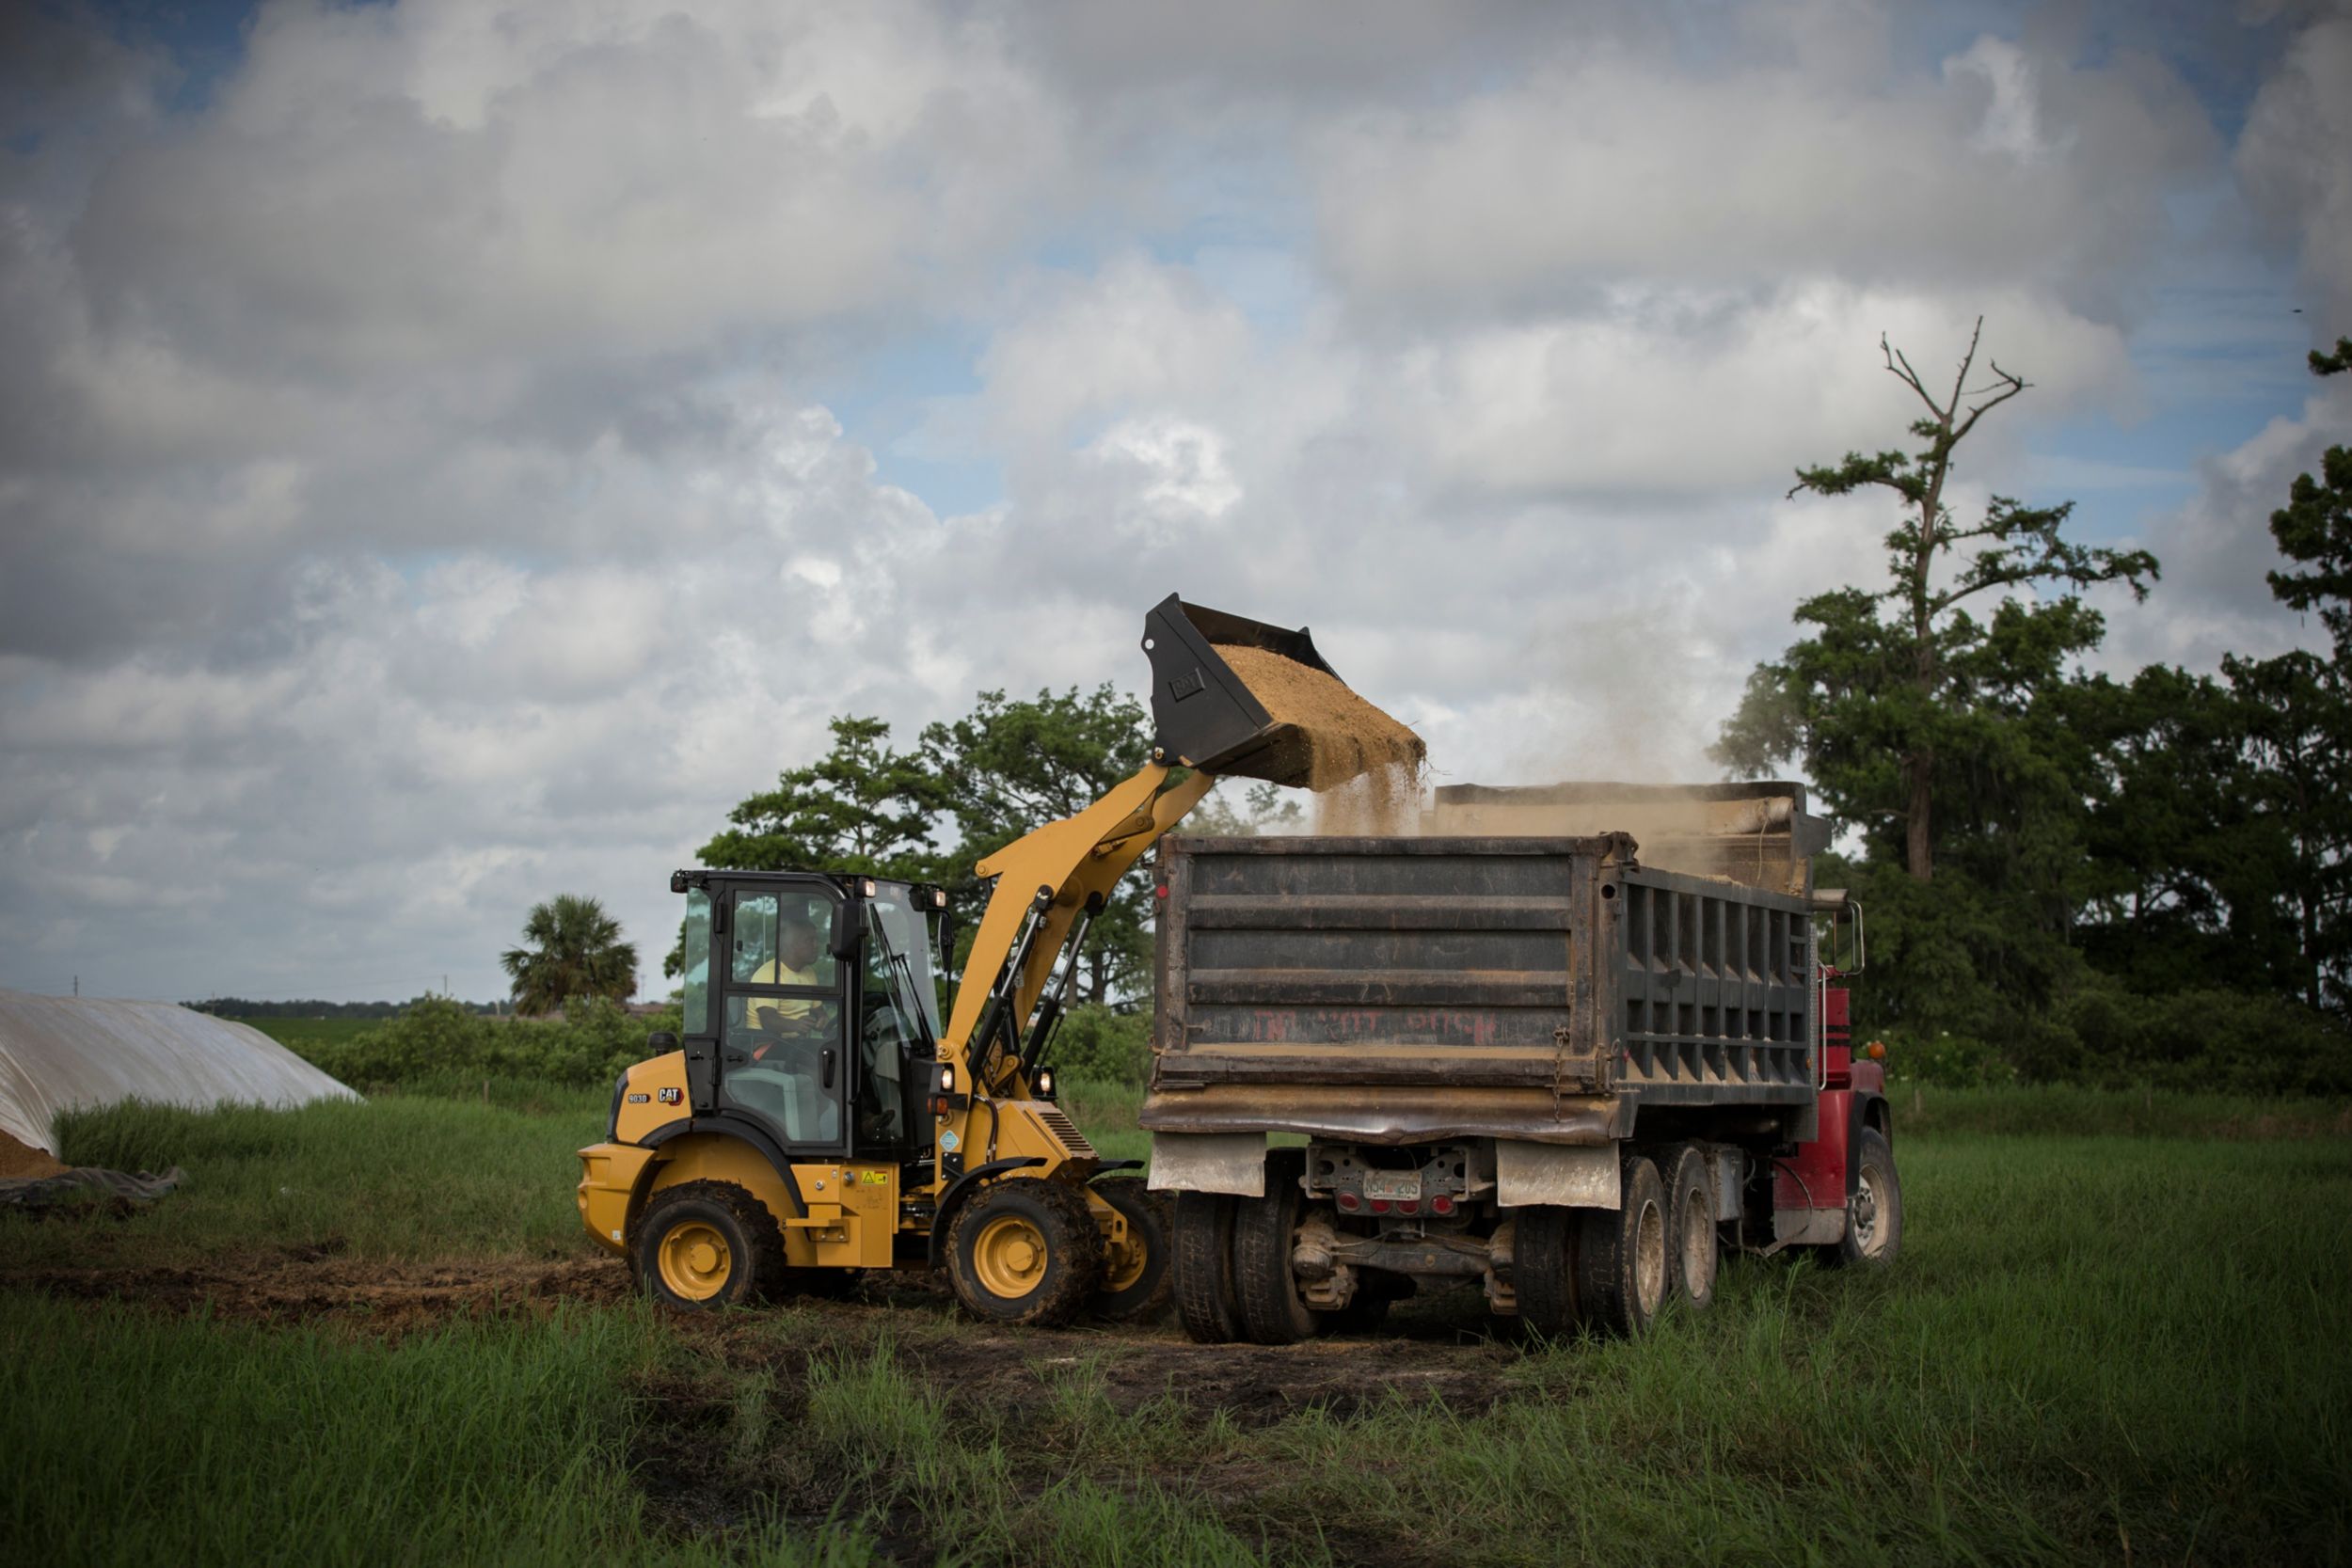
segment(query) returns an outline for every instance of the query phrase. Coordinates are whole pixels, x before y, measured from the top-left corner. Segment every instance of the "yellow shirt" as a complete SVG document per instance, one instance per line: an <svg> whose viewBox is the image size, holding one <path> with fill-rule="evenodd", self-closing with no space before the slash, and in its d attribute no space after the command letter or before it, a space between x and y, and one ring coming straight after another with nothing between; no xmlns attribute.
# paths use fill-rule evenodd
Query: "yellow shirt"
<svg viewBox="0 0 2352 1568"><path fill-rule="evenodd" d="M759 967L743 983L760 985L830 987L832 981L815 968L792 969L778 958ZM760 1009L771 1009L783 1020L805 1019L818 1005L817 999L805 998L754 997L746 999L746 1011L755 1021Z"/></svg>

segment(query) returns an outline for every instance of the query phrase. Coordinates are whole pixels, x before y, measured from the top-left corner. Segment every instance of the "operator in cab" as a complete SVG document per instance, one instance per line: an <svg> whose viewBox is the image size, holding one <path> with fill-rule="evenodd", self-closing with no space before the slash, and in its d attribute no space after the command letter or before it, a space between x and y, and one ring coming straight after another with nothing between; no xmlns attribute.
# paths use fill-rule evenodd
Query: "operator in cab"
<svg viewBox="0 0 2352 1568"><path fill-rule="evenodd" d="M805 906L787 905L778 923L776 957L743 977L748 984L829 988L834 984L831 958L826 952L826 936ZM818 999L803 997L756 999L752 1006L755 1021L763 1030L788 1035L804 1035L831 1026L830 1008Z"/></svg>

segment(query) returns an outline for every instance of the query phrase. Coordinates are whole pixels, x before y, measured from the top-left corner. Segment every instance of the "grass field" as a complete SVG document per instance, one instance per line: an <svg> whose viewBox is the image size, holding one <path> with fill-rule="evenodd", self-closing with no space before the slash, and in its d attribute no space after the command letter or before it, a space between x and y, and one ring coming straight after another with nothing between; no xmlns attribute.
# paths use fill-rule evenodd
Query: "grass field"
<svg viewBox="0 0 2352 1568"><path fill-rule="evenodd" d="M1191 1346L1170 1329L1008 1332L963 1323L918 1282L876 1277L853 1302L812 1302L683 1323L652 1315L576 1231L570 1150L599 1133L604 1095L498 1085L489 1100L406 1096L286 1113L119 1108L66 1123L69 1160L190 1172L184 1191L132 1218L0 1219L0 1449L12 1456L0 1532L11 1561L1177 1562L2340 1561L2352 1526L2352 1147L2340 1108L2120 1095L1929 1092L1897 1113L1908 1214L1905 1256L1886 1273L1852 1275L1774 1259L1730 1265L1711 1314L1673 1314L1641 1343L1529 1343L1456 1295L1407 1304L1382 1336L1276 1350ZM1070 1108L1108 1150L1138 1153L1132 1091L1078 1087Z"/></svg>

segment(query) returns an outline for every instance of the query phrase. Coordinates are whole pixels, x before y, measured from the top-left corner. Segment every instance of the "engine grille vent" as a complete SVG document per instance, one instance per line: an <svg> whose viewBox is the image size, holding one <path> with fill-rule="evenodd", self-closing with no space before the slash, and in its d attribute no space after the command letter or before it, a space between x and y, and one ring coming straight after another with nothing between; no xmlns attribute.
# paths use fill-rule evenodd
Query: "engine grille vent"
<svg viewBox="0 0 2352 1568"><path fill-rule="evenodd" d="M1036 1115L1047 1131L1062 1143L1072 1156L1082 1158L1093 1157L1096 1152L1089 1141L1059 1108L1049 1104L1039 1108Z"/></svg>

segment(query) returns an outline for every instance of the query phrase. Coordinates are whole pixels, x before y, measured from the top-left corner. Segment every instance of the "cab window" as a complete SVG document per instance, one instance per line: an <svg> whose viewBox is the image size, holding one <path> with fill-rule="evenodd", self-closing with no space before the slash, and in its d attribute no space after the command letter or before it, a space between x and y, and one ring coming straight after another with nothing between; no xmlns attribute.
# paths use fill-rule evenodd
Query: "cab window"
<svg viewBox="0 0 2352 1568"><path fill-rule="evenodd" d="M836 900L821 891L738 892L731 924L730 974L734 985L817 988L831 990L836 984L835 964L827 948Z"/></svg>

